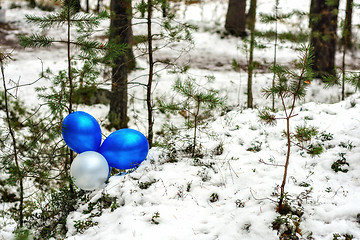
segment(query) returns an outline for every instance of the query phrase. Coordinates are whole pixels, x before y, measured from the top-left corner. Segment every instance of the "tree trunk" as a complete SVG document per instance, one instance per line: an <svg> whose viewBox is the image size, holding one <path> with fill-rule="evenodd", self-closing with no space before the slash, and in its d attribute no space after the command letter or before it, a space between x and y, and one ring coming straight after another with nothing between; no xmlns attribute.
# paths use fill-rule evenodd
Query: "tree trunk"
<svg viewBox="0 0 360 240"><path fill-rule="evenodd" d="M275 67L277 63L277 54L278 36L278 18L279 4L279 0L276 0L275 3L275 33L274 50L273 67ZM272 93L272 111L275 112L275 95L276 94ZM274 71L272 82L272 87L274 88L275 86L275 82L276 74Z"/></svg>
<svg viewBox="0 0 360 240"><path fill-rule="evenodd" d="M31 8L35 8L36 7L36 3L35 0L30 0L30 3L29 4Z"/></svg>
<svg viewBox="0 0 360 240"><path fill-rule="evenodd" d="M89 0L86 0L86 13L89 13L89 8L90 10L89 5Z"/></svg>
<svg viewBox="0 0 360 240"><path fill-rule="evenodd" d="M148 0L147 15L148 13L147 19L148 41L148 45L149 67L149 72L147 88L147 95L146 102L147 100L148 120L148 138L149 148L151 148L153 144L153 126L154 122L153 117L152 94L153 71L154 65L153 57L152 36L152 11L153 9L152 0Z"/></svg>
<svg viewBox="0 0 360 240"><path fill-rule="evenodd" d="M342 41L343 49L342 47L343 52L342 61L342 100L346 99L345 98L345 87L346 73L345 68L346 64L345 63L346 57L346 53L347 49L351 49L352 47L351 37L352 31L351 32L352 24L352 10L353 0L347 0L346 3L346 11L345 22L343 26Z"/></svg>
<svg viewBox="0 0 360 240"><path fill-rule="evenodd" d="M69 103L68 112L70 115L73 111L73 102L72 104L73 98L73 88L74 90L73 81L73 76L71 64L72 57L71 56L71 10L70 6L71 2L67 2L68 6L67 11L67 54L68 72L69 92L69 97L68 101ZM67 162L65 162L65 174L69 181L69 188L72 195L74 193L73 184L71 177L69 175L69 170L74 158L74 152L69 147L69 158Z"/></svg>
<svg viewBox="0 0 360 240"><path fill-rule="evenodd" d="M343 31L343 36L342 42L344 46L348 49L351 49L352 47L352 16L353 0L347 0L346 3L346 13L344 26Z"/></svg>
<svg viewBox="0 0 360 240"><path fill-rule="evenodd" d="M80 0L76 0L75 3L75 7L77 12L80 12L81 11L81 7Z"/></svg>
<svg viewBox="0 0 360 240"><path fill-rule="evenodd" d="M68 6L73 5L76 12L78 12L82 9L81 8L80 0L65 0L64 5L66 5L71 4Z"/></svg>
<svg viewBox="0 0 360 240"><path fill-rule="evenodd" d="M337 27L337 19L339 4L339 0L328 1L320 0L312 0L310 10L310 20L311 34L310 41L314 49L314 62L313 69L316 77L321 77L325 75L331 75L335 76L335 64L336 42L337 37L336 33Z"/></svg>
<svg viewBox="0 0 360 240"><path fill-rule="evenodd" d="M251 18L249 23L250 33L250 46L249 53L248 74L248 78L247 97L247 107L249 108L253 108L253 103L252 84L252 78L254 66L253 61L253 54L255 43L255 37L254 33L255 31L256 11L256 0L251 0L251 5L254 5L253 9L251 13L252 19Z"/></svg>
<svg viewBox="0 0 360 240"><path fill-rule="evenodd" d="M167 0L162 0L161 6L162 12L162 14L163 18L167 17Z"/></svg>
<svg viewBox="0 0 360 240"><path fill-rule="evenodd" d="M246 22L246 17L245 13L246 5L246 0L229 0L228 9L226 17L225 29L232 35L237 36L243 37L246 36L246 30L245 32Z"/></svg>
<svg viewBox="0 0 360 240"><path fill-rule="evenodd" d="M127 127L128 120L127 111L127 79L129 60L131 57L128 53L132 52L131 46L132 42L132 38L131 21L132 13L131 0L117 1L119 0L111 0L110 7L112 14L110 25L110 32L109 41L115 44L125 44L129 47L127 53L117 56L113 59L112 78L112 90L110 102L110 111L108 117L110 122L110 126L118 129Z"/></svg>
<svg viewBox="0 0 360 240"><path fill-rule="evenodd" d="M98 14L100 10L100 4L102 4L102 0L97 0L96 10L95 10Z"/></svg>
<svg viewBox="0 0 360 240"><path fill-rule="evenodd" d="M250 0L250 4L248 12L246 15L246 22L248 25L250 21L251 23L251 19L253 19L253 13L256 12L256 4L254 4L254 2Z"/></svg>
<svg viewBox="0 0 360 240"><path fill-rule="evenodd" d="M280 190L281 191L280 196L278 208L278 212L281 214L283 214L283 205L285 197L285 188L287 177L288 168L289 164L291 149L291 142L290 135L291 137L290 128L290 120L291 116L286 116L287 128L286 134L287 138L287 149L286 162L285 162L283 178Z"/></svg>

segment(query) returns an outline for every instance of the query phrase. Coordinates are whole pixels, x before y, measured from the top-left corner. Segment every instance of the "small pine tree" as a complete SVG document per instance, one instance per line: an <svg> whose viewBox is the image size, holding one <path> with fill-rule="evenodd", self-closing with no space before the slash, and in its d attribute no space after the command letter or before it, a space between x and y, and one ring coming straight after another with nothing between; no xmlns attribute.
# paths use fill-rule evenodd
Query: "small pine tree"
<svg viewBox="0 0 360 240"><path fill-rule="evenodd" d="M277 62L277 57L278 37L278 22L289 18L292 14L283 14L279 13L279 0L275 0L274 11L275 14L260 14L261 20L261 22L268 24L275 23L275 28L274 32L275 34L274 45L274 49L273 66L276 66ZM275 94L272 94L272 111L275 111ZM276 86L275 85L275 80L276 76L274 72L273 74L272 87Z"/></svg>
<svg viewBox="0 0 360 240"><path fill-rule="evenodd" d="M61 0L61 7L57 12L42 16L26 15L27 21L36 25L42 29L59 28L65 29L66 37L65 39L35 33L29 36L20 36L20 43L25 47L39 48L44 47L50 47L55 43L63 44L67 51L67 68L54 74L49 69L41 73L40 77L51 81L52 85L48 87L40 87L36 89L39 93L38 97L45 102L31 113L26 111L22 113L25 117L23 128L27 130L21 137L18 145L21 149L20 153L23 166L27 175L32 178L34 184L44 195L48 195L49 191L55 194L61 189L68 195L61 200L68 207L66 212L55 211L50 215L44 215L39 219L33 216L30 210L35 203L29 201L27 205L26 226L33 229L33 231L39 233L38 237L42 239L52 236L58 236L66 233L66 215L74 209L74 202L68 199L76 199L77 192L73 187L69 174L70 165L74 157L74 153L65 147L61 138L61 125L64 115L74 111L73 94L76 89L88 86L96 86L99 73L99 63L111 61L112 56L124 53L124 47L96 41L90 38L102 20L108 18L108 14L104 11L98 15L92 14L79 13L76 8L77 0ZM47 204L52 204L57 199L50 199ZM42 109L45 104L46 110Z"/></svg>
<svg viewBox="0 0 360 240"><path fill-rule="evenodd" d="M300 50L301 52L301 57L297 63L297 67L301 71L291 70L285 67L279 65L275 65L272 70L276 76L275 86L263 90L265 97L267 98L273 95L277 96L281 102L284 110L285 116L284 118L278 118L267 109L260 111L259 116L260 120L267 124L275 124L278 119L286 119L286 128L285 135L287 139L287 151L283 177L283 179L280 190L281 190L278 205L278 212L283 214L284 208L284 203L286 195L285 188L287 177L288 168L290 161L290 155L291 145L295 143L292 140L292 136L295 136L291 132L290 127L290 120L297 115L294 111L297 102L306 96L306 86L311 83L313 77L312 66L312 60L313 58L311 46L302 46ZM306 141L313 135L314 131L312 130L305 130L299 127L295 135L296 136L298 141L302 140ZM316 151L317 154L320 151Z"/></svg>
<svg viewBox="0 0 360 240"><path fill-rule="evenodd" d="M2 100L4 100L4 109L6 116L7 129L9 134L11 138L11 145L9 148L11 153L5 156L5 168L1 168L8 171L8 173L12 173L12 176L16 185L19 184L19 199L18 220L19 220L18 224L19 228L22 228L24 223L24 217L23 213L24 207L24 178L23 169L20 162L18 151L17 140L15 134L14 126L14 122L11 118L10 102L8 94L8 91L6 83L4 65L7 60L11 58L9 54L5 54L0 51L0 63L2 82L3 82L4 94L1 94ZM1 139L3 145L5 140ZM4 149L6 148L4 145Z"/></svg>
<svg viewBox="0 0 360 240"><path fill-rule="evenodd" d="M66 30L66 39L57 39L51 36L42 35L35 33L29 36L19 36L21 45L27 48L51 47L55 43L60 43L65 45L67 50L67 69L59 72L57 76L51 77L51 71L47 71L45 76L52 78L53 85L49 91L45 88L37 88L41 93L39 96L45 100L51 111L58 134L60 136L60 127L65 111L69 114L73 111L73 94L76 87L83 87L85 82L92 85L96 84L95 80L99 72L95 70L98 63L102 61L102 57L97 56L105 53L121 54L122 48L105 43L99 42L91 39L91 36L94 32L95 28L99 26L100 22L108 17L107 12L102 12L97 15L93 14L78 13L78 0L61 0L61 7L58 12L49 14L45 16L40 16L26 15L27 21L38 26L42 29L59 28L64 27ZM74 157L73 151L69 150L69 156L64 167L64 172L70 183L70 189L72 189L72 185L68 175L68 170ZM82 70L75 67L79 61L84 63ZM72 33L75 29L78 33L73 40ZM72 46L79 50L76 52L72 53ZM77 52L77 58L72 55Z"/></svg>
<svg viewBox="0 0 360 240"><path fill-rule="evenodd" d="M191 45L193 44L191 33L191 31L196 29L196 27L190 24L176 22L174 14L170 13L169 6L166 2L166 0L150 0L146 1L142 1L135 7L136 13L139 12L141 17L144 18L146 12L147 34L146 38L147 44L146 49L140 49L140 51L147 54L148 58L148 64L149 68L148 73L148 81L145 86L146 90L146 97L148 124L148 136L147 136L150 148L152 147L154 135L153 128L155 120L154 117L153 90L153 84L154 78L159 71L156 70L156 64L163 64L162 69L167 69L171 67L175 69L179 68L175 62L171 62L167 60L163 61L154 59L154 53L168 46L173 43L182 41ZM152 27L152 23L155 17L153 16L155 11L162 11L163 14L162 19L156 19L156 21L160 23L160 32L153 31ZM157 39L163 39L166 45L154 47L153 41ZM183 55L187 50L183 48L176 54Z"/></svg>
<svg viewBox="0 0 360 240"><path fill-rule="evenodd" d="M223 104L224 99L220 98L217 91L211 89L209 90L199 86L193 78L187 78L184 82L179 79L177 79L173 86L173 90L180 95L184 101L178 102L173 101L169 103L159 100L159 107L162 112L168 111L172 113L177 113L180 111L185 111L188 117L185 123L188 128L193 128L193 133L191 151L192 157L194 157L196 152L197 138L197 134L199 130L199 126L201 123L201 119L200 117L203 112L212 110L219 107Z"/></svg>

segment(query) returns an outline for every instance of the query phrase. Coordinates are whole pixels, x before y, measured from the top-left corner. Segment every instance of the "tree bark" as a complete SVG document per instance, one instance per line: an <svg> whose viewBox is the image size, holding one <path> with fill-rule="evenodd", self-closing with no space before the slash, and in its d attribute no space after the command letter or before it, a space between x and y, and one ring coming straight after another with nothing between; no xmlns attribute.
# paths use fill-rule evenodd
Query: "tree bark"
<svg viewBox="0 0 360 240"><path fill-rule="evenodd" d="M255 36L254 34L255 30L256 12L256 0L251 0L251 4L255 7L251 10L254 12L251 12L252 20L251 18L249 23L250 33L250 45L249 54L248 73L248 77L247 96L247 107L249 108L253 108L253 103L252 84L252 78L254 66L253 59L253 54L255 43Z"/></svg>
<svg viewBox="0 0 360 240"><path fill-rule="evenodd" d="M110 127L113 127L117 129L123 128L127 128L128 119L127 112L127 81L128 69L131 56L133 57L131 46L132 42L132 36L131 21L132 13L131 0L117 1L119 0L111 0L110 7L112 14L110 25L110 32L109 41L115 44L126 44L128 47L126 53L117 56L113 59L112 78L112 90L110 102L110 109L108 117L110 122Z"/></svg>
<svg viewBox="0 0 360 240"><path fill-rule="evenodd" d="M75 3L75 7L77 12L80 12L81 11L81 7L80 0L76 0Z"/></svg>
<svg viewBox="0 0 360 240"><path fill-rule="evenodd" d="M69 91L69 97L68 101L69 101L68 113L71 114L73 110L73 102L72 104L73 98L73 88L74 90L73 81L73 76L71 64L71 15L71 11L70 6L71 2L67 2L66 4L69 4L67 10L67 40L66 45L67 43L67 55L68 71ZM69 147L69 157L68 161L65 162L65 174L69 181L69 188L72 195L74 192L73 184L72 180L69 175L69 170L74 158L74 152Z"/></svg>
<svg viewBox="0 0 360 240"><path fill-rule="evenodd" d="M343 33L343 37L342 42L344 46L348 49L351 49L352 47L352 16L353 0L347 0L346 3L346 13L344 26Z"/></svg>
<svg viewBox="0 0 360 240"><path fill-rule="evenodd" d="M97 0L96 10L95 10L98 14L100 10L100 4L101 6L103 1L101 0Z"/></svg>
<svg viewBox="0 0 360 240"><path fill-rule="evenodd" d="M310 22L311 32L310 41L314 49L314 60L313 69L316 77L322 77L325 75L331 75L335 76L335 61L336 45L337 33L336 35L337 27L337 20L339 4L339 0L326 1L322 0L312 0L310 10Z"/></svg>
<svg viewBox="0 0 360 240"><path fill-rule="evenodd" d="M253 14L256 9L255 10L253 9L257 7L256 6L256 4L254 4L254 2L250 0L250 4L248 12L246 15L246 22L248 25L250 21L251 22L252 17L253 19Z"/></svg>
<svg viewBox="0 0 360 240"><path fill-rule="evenodd" d="M167 0L162 0L161 6L162 12L162 14L163 18L167 17Z"/></svg>
<svg viewBox="0 0 360 240"><path fill-rule="evenodd" d="M36 3L35 0L30 0L30 3L29 4L31 8L35 8L36 7Z"/></svg>
<svg viewBox="0 0 360 240"><path fill-rule="evenodd" d="M245 12L246 8L246 0L229 0L228 9L226 17L225 29L232 35L237 36L243 37L246 36L246 30L245 32L246 22L246 16Z"/></svg>
<svg viewBox="0 0 360 240"><path fill-rule="evenodd" d="M90 10L89 5L89 0L86 0L86 13L89 13L89 8Z"/></svg>
<svg viewBox="0 0 360 240"><path fill-rule="evenodd" d="M148 45L149 67L149 72L147 88L147 95L146 102L147 100L148 120L148 136L149 148L151 148L153 144L153 126L154 122L153 117L152 94L152 88L154 64L153 56L152 37L152 13L153 9L152 0L148 0L147 15L148 13L147 19L148 41Z"/></svg>
<svg viewBox="0 0 360 240"><path fill-rule="evenodd" d="M80 0L65 0L64 4L66 5L70 4L74 6L75 11L78 12L82 9L81 8Z"/></svg>

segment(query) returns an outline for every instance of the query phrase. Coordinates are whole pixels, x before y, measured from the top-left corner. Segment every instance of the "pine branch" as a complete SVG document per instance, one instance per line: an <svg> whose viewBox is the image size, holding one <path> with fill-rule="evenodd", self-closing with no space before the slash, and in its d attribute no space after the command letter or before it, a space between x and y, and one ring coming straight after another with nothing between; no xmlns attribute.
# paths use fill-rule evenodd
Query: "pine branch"
<svg viewBox="0 0 360 240"><path fill-rule="evenodd" d="M106 43L102 43L98 41L92 40L85 40L80 38L78 41L74 42L70 42L74 45L78 47L85 53L89 54L95 52L103 52L107 50L108 50L108 46Z"/></svg>
<svg viewBox="0 0 360 240"><path fill-rule="evenodd" d="M28 37L26 36L19 36L19 41L22 46L26 48L33 47L37 48L42 47L49 47L53 44L54 40L54 38L37 34L33 34Z"/></svg>
<svg viewBox="0 0 360 240"><path fill-rule="evenodd" d="M27 22L37 25L43 29L48 29L54 27L59 27L67 23L68 18L68 14L66 9L62 9L59 13L53 13L43 16L25 15ZM108 19L109 15L105 10L98 15L92 14L88 14L72 12L70 15L70 25L76 25L78 28L83 29L91 28L99 26L101 20Z"/></svg>
<svg viewBox="0 0 360 240"><path fill-rule="evenodd" d="M73 16L70 21L71 23L75 23L77 27L81 29L85 29L90 28L97 27L100 25L101 21L109 18L109 14L105 11L104 11L97 14L89 14L79 13Z"/></svg>
<svg viewBox="0 0 360 240"><path fill-rule="evenodd" d="M274 114L272 114L268 108L266 108L264 109L260 111L259 110L258 116L260 119L260 121L268 125L274 126L276 125L276 121L277 119Z"/></svg>
<svg viewBox="0 0 360 240"><path fill-rule="evenodd" d="M263 23L272 23L278 21L283 22L287 19L294 15L294 13L279 14L279 12L276 16L276 14L270 14L260 13L260 21Z"/></svg>
<svg viewBox="0 0 360 240"><path fill-rule="evenodd" d="M351 74L347 76L346 75L345 81L356 87L358 89L360 89L360 74L356 73L353 73Z"/></svg>
<svg viewBox="0 0 360 240"><path fill-rule="evenodd" d="M158 105L158 108L160 112L165 113L167 111L172 112L170 113L175 113L177 111L185 109L183 107L183 106L177 103L172 102L168 103L164 102L162 99L158 99L157 101Z"/></svg>
<svg viewBox="0 0 360 240"><path fill-rule="evenodd" d="M195 86L190 80L186 80L184 83L179 79L178 78L175 82L174 87L173 85L173 90L183 95L188 97L192 97L196 95L195 90Z"/></svg>
<svg viewBox="0 0 360 240"><path fill-rule="evenodd" d="M45 16L39 16L29 15L25 15L26 18L28 23L34 24L39 26L39 27L44 29L54 27L54 26L58 27L64 25L66 22L66 15L62 14L64 13L62 12L58 13L52 13Z"/></svg>

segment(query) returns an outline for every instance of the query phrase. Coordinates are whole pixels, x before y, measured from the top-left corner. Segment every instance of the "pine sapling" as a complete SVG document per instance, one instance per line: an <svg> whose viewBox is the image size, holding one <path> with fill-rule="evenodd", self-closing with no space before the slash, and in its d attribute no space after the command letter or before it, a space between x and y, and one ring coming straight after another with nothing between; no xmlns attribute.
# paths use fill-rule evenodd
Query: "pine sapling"
<svg viewBox="0 0 360 240"><path fill-rule="evenodd" d="M42 29L65 27L66 31L66 36L65 40L61 38L55 38L51 36L42 35L35 33L28 36L20 36L19 39L22 46L29 48L51 47L55 43L65 44L67 52L67 71L60 71L58 76L54 80L55 87L52 89L53 94L48 95L49 99L47 101L51 110L54 111L54 115L59 116L61 123L63 111L67 110L69 115L73 110L73 94L77 83L74 81L78 79L81 85L84 81L83 77L85 73L81 72L74 68L74 64L75 60L73 56L72 46L79 50L78 55L79 59L86 63L91 61L93 68L100 60L98 54L104 53L110 49L114 52L122 51L118 48L107 43L103 43L90 39L91 34L94 32L94 28L98 27L102 19L108 18L108 15L105 11L97 15L80 13L78 11L78 0L61 0L61 9L57 12L42 16L26 15L27 21L38 26ZM68 172L70 165L74 157L73 151L69 149L69 157L64 166L64 172L69 180ZM72 33L74 27L78 33L76 39L72 38ZM51 102L51 99L55 99L58 103ZM73 187L69 179L71 191ZM57 91L56 87L60 87L60 91ZM67 101L63 99L67 96ZM89 65L83 65L88 68ZM42 96L47 97L46 94Z"/></svg>
<svg viewBox="0 0 360 240"><path fill-rule="evenodd" d="M146 2L142 1L136 5L135 10L140 13L141 18L145 18L145 14L146 12L147 36L143 36L147 43L147 49L142 49L138 46L142 52L148 56L148 79L147 84L143 84L135 82L131 82L128 84L139 84L144 86L146 90L146 100L148 124L148 136L147 136L150 149L153 144L154 133L153 132L154 120L153 87L153 81L156 74L162 70L170 68L177 69L179 68L175 62L179 57L191 49L187 47L180 49L176 49L175 60L174 61L154 59L154 53L164 48L168 47L175 42L179 42L182 41L191 45L193 43L191 34L191 30L195 30L195 27L186 23L181 23L174 21L175 15L170 13L169 12L169 6L165 0L147 0ZM160 32L155 32L152 28L153 22L160 22ZM154 19L154 11L162 11L163 15L163 19ZM153 47L153 42L160 39L161 39L166 43L162 46ZM155 69L156 64L162 64L160 71Z"/></svg>
<svg viewBox="0 0 360 240"><path fill-rule="evenodd" d="M271 24L271 23L275 23L274 36L274 50L273 63L273 67L276 66L277 62L277 56L278 40L279 36L278 31L278 22L280 21L284 21L289 18L292 14L285 14L279 13L279 0L275 0L274 10L274 14L272 13L268 14L260 13L261 21L262 23ZM272 94L271 98L272 102L272 111L275 111L275 94ZM273 88L275 85L275 81L276 75L277 74L273 73L272 86Z"/></svg>
<svg viewBox="0 0 360 240"><path fill-rule="evenodd" d="M271 70L276 74L276 79L274 87L266 88L263 90L265 97L269 98L273 94L279 98L282 104L284 111L285 117L277 117L267 109L260 111L259 116L262 121L267 124L275 124L277 120L281 119L286 120L286 128L285 135L287 139L287 152L282 183L280 189L280 196L278 204L278 213L284 213L284 203L286 195L285 187L290 159L291 145L293 144L292 137L293 135L290 129L290 120L297 115L294 111L297 101L301 100L306 95L306 87L311 81L313 77L313 73L311 69L312 61L312 50L310 46L301 46L301 56L297 62L297 66L301 71L291 70L285 67L276 64ZM307 140L308 135L304 136ZM298 136L299 140L302 136Z"/></svg>
<svg viewBox="0 0 360 240"><path fill-rule="evenodd" d="M159 100L159 105L160 111L168 111L174 113L181 111L185 111L188 118L186 124L189 128L193 126L193 131L192 144L191 149L192 157L195 157L197 141L197 135L199 130L199 126L201 122L200 116L203 111L215 109L223 104L223 99L218 96L218 91L205 89L197 84L194 79L188 78L183 82L179 79L177 79L173 87L174 91L179 94L183 97L183 102L174 102L166 103L163 101Z"/></svg>

